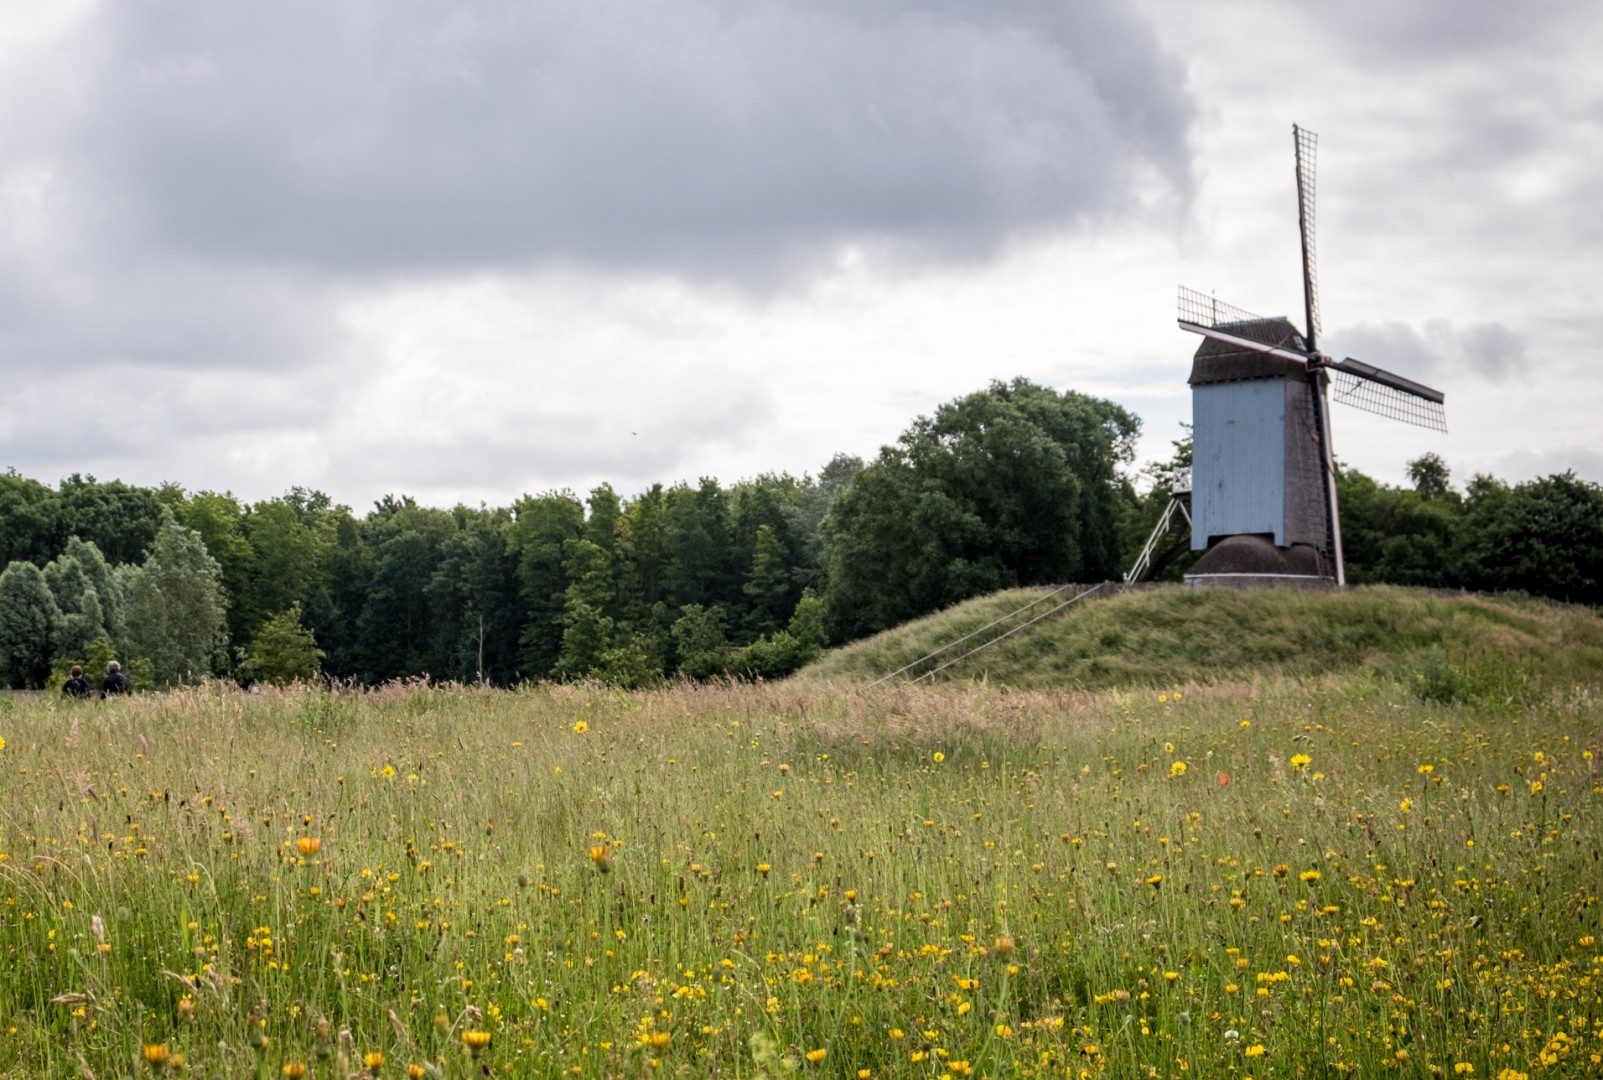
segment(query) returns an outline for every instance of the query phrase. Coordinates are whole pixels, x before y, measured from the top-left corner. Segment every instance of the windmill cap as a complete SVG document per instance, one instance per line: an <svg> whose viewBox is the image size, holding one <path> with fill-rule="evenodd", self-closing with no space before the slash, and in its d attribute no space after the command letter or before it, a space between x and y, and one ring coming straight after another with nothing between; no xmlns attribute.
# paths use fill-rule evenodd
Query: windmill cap
<svg viewBox="0 0 1603 1080"><path fill-rule="evenodd" d="M1307 382L1309 375L1306 365L1298 361L1271 355L1212 338L1204 338L1195 354L1189 384L1193 386L1260 378L1289 378ZM1287 318L1279 317L1252 320L1248 322L1218 324L1215 329L1254 341L1276 344L1280 347L1302 352L1306 350L1305 338Z"/></svg>

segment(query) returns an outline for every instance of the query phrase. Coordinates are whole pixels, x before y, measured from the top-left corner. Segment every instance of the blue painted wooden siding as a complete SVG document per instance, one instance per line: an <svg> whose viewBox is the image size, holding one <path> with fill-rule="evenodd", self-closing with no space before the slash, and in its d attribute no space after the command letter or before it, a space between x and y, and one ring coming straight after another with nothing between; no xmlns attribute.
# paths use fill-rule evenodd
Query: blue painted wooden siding
<svg viewBox="0 0 1603 1080"><path fill-rule="evenodd" d="M1243 534L1273 534L1275 545L1284 546L1286 380L1268 378L1193 387L1194 458L1192 484L1193 551L1207 548L1210 537Z"/></svg>

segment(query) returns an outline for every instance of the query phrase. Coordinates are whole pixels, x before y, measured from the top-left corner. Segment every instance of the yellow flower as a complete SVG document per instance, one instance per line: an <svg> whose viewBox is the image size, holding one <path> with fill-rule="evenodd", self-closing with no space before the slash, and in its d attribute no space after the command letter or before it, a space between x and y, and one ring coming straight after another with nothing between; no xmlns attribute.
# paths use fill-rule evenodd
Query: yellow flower
<svg viewBox="0 0 1603 1080"><path fill-rule="evenodd" d="M304 836L297 839L296 848L300 855L304 857L313 857L320 851L321 841L316 837Z"/></svg>
<svg viewBox="0 0 1603 1080"><path fill-rule="evenodd" d="M481 1030L464 1030L461 1034L462 1041L470 1051L475 1056L490 1045L492 1036L489 1032Z"/></svg>
<svg viewBox="0 0 1603 1080"><path fill-rule="evenodd" d="M1009 955L1014 951L1015 945L1015 939L1010 935L1004 934L997 937L994 942L994 953L999 957L1005 957Z"/></svg>
<svg viewBox="0 0 1603 1080"><path fill-rule="evenodd" d="M291 1080L301 1080L307 1075L307 1066L302 1062L290 1062L283 1065L281 1071L281 1075Z"/></svg>
<svg viewBox="0 0 1603 1080"><path fill-rule="evenodd" d="M1161 886L1163 879L1161 874L1154 874L1146 879L1146 884L1156 889Z"/></svg>
<svg viewBox="0 0 1603 1080"><path fill-rule="evenodd" d="M654 1051L660 1052L666 1049L670 1043L671 1037L670 1032L658 1031L653 1031L646 1041L648 1046Z"/></svg>
<svg viewBox="0 0 1603 1080"><path fill-rule="evenodd" d="M1263 1057L1266 1051L1264 1046L1260 1044L1254 1044L1245 1048L1244 1055L1249 1058Z"/></svg>
<svg viewBox="0 0 1603 1080"><path fill-rule="evenodd" d="M396 771L393 765L390 764L386 764L381 771L381 775L386 779L391 779L396 775Z"/></svg>
<svg viewBox="0 0 1603 1080"><path fill-rule="evenodd" d="M1169 771L1170 778L1182 776L1186 773L1188 766L1185 761L1177 760L1172 762Z"/></svg>
<svg viewBox="0 0 1603 1080"><path fill-rule="evenodd" d="M756 869L758 873L765 876L769 874L772 868L769 863L764 862L756 864Z"/></svg>
<svg viewBox="0 0 1603 1080"><path fill-rule="evenodd" d="M826 1048L818 1048L816 1049L807 1051L804 1056L806 1061L812 1065L817 1065L823 1062L827 1054Z"/></svg>
<svg viewBox="0 0 1603 1080"><path fill-rule="evenodd" d="M1321 877L1320 871L1313 869L1302 872L1299 876L1300 881L1307 883L1311 883L1318 882Z"/></svg>
<svg viewBox="0 0 1603 1080"><path fill-rule="evenodd" d="M588 723L583 720L579 720L572 725L572 729L575 733L582 734L586 733L589 729Z"/></svg>
<svg viewBox="0 0 1603 1080"><path fill-rule="evenodd" d="M597 844L590 847L588 852L589 858L603 874L611 870L612 848L606 844Z"/></svg>
<svg viewBox="0 0 1603 1080"><path fill-rule="evenodd" d="M932 761L937 764L944 762L945 758L944 752L937 751L932 754Z"/></svg>
<svg viewBox="0 0 1603 1080"><path fill-rule="evenodd" d="M1289 763L1294 770L1301 770L1307 767L1311 762L1311 758L1306 754L1299 753L1294 755L1290 758Z"/></svg>
<svg viewBox="0 0 1603 1080"><path fill-rule="evenodd" d="M377 1076L381 1071L384 1061L384 1056L382 1052L376 1051L370 1051L365 1054L363 1058L364 1064L372 1075Z"/></svg>
<svg viewBox="0 0 1603 1080"><path fill-rule="evenodd" d="M416 1063L410 1063L407 1068L407 1075L410 1080L423 1080L427 1076L427 1072L423 1065Z"/></svg>
<svg viewBox="0 0 1603 1080"><path fill-rule="evenodd" d="M0 751L4 750L6 746L5 738L0 737Z"/></svg>
<svg viewBox="0 0 1603 1080"><path fill-rule="evenodd" d="M167 1065L171 1057L171 1052L168 1044L162 1043L160 1044L148 1044L143 1047L143 1056L147 1063L153 1068L159 1069Z"/></svg>

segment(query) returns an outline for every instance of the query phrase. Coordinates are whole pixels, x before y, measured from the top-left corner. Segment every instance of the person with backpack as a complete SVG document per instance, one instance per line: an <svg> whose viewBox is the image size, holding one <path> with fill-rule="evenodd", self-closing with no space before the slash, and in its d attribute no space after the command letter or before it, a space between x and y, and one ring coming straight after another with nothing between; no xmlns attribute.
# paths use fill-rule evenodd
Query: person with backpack
<svg viewBox="0 0 1603 1080"><path fill-rule="evenodd" d="M63 685L62 691L65 696L80 700L89 697L92 692L91 683L83 676L83 668L75 664L70 670L70 676Z"/></svg>
<svg viewBox="0 0 1603 1080"><path fill-rule="evenodd" d="M127 694L131 692L131 685L129 679L121 670L120 663L114 660L108 664L107 673L102 682L100 693L101 700L111 696Z"/></svg>

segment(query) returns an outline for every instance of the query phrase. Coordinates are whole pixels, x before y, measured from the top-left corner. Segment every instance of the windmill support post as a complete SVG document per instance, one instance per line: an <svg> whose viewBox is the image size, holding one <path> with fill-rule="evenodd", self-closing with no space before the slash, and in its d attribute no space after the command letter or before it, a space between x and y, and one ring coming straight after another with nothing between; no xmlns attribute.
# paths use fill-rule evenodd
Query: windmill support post
<svg viewBox="0 0 1603 1080"><path fill-rule="evenodd" d="M1346 585L1344 558L1337 491L1337 480L1330 435L1328 404L1324 389L1324 376L1316 370L1311 373L1310 388L1314 398L1316 421L1320 430L1319 441L1322 453L1322 468L1328 511L1331 542L1336 584L1339 588Z"/></svg>

